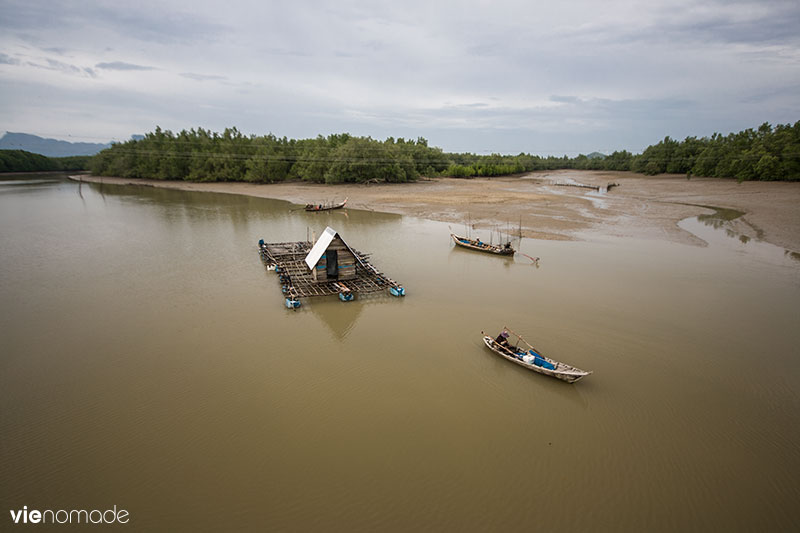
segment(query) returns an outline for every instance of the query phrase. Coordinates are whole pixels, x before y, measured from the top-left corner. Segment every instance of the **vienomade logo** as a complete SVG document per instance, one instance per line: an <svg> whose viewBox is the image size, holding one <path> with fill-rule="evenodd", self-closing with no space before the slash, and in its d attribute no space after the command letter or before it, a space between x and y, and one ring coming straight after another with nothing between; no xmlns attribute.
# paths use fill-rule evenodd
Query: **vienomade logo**
<svg viewBox="0 0 800 533"><path fill-rule="evenodd" d="M25 506L19 510L10 510L12 520L16 524L104 524L118 523L125 524L130 520L129 511L122 509L118 511L115 504L113 508L104 511L96 510L46 510L42 511L38 510L30 510Z"/></svg>

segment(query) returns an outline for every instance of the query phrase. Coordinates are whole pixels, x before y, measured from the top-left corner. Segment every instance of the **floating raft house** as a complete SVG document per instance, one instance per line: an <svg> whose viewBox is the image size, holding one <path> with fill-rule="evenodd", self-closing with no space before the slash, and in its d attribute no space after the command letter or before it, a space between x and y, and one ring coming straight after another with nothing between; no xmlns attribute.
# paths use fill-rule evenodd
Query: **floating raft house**
<svg viewBox="0 0 800 533"><path fill-rule="evenodd" d="M332 228L328 227L314 244L306 241L274 243L265 243L262 238L258 243L260 256L268 271L275 271L279 277L287 308L295 308L300 306L300 298L336 295L343 301L352 301L357 294L372 293L387 290L394 296L405 296L405 290L401 285L378 270L369 261L369 256L352 248Z"/></svg>

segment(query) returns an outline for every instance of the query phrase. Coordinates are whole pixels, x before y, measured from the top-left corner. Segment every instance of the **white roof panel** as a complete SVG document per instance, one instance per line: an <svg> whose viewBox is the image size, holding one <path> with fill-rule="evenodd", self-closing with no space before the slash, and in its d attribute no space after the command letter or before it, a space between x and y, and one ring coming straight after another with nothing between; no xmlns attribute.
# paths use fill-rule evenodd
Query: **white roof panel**
<svg viewBox="0 0 800 533"><path fill-rule="evenodd" d="M327 226L325 230L306 256L305 261L309 269L313 269L318 262L325 251L337 234L336 231Z"/></svg>

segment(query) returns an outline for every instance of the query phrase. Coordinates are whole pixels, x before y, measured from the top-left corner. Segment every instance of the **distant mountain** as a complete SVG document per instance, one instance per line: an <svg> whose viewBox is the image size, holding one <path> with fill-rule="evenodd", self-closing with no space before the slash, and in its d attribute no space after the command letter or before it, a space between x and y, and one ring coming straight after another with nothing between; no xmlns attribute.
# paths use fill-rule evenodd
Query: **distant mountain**
<svg viewBox="0 0 800 533"><path fill-rule="evenodd" d="M75 143L60 140L43 138L38 136L22 133L6 132L4 136L0 139L0 149L13 150L22 150L51 157L61 157L81 155L93 155L102 150L111 146L111 143L104 144L79 142Z"/></svg>

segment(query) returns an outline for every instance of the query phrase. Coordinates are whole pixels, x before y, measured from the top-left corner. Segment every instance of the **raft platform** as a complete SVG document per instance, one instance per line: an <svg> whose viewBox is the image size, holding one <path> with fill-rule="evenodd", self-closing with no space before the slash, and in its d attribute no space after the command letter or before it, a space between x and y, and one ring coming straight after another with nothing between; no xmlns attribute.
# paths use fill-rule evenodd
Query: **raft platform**
<svg viewBox="0 0 800 533"><path fill-rule="evenodd" d="M312 272L304 261L314 244L308 241L268 243L260 240L258 244L259 255L267 270L277 274L281 283L281 290L288 308L296 308L300 306L300 298L316 297L338 295L341 301L352 301L355 295L373 293L387 290L394 296L405 296L405 290L403 286L380 271L369 262L369 255L349 247L356 259L355 264L356 276L345 281L331 280L321 282L314 280Z"/></svg>

